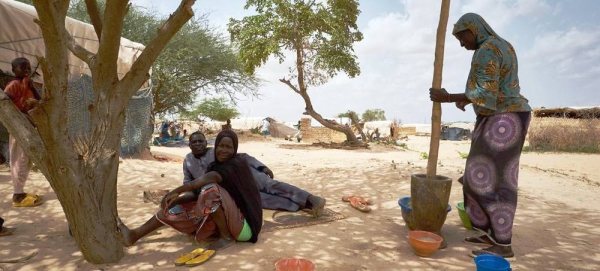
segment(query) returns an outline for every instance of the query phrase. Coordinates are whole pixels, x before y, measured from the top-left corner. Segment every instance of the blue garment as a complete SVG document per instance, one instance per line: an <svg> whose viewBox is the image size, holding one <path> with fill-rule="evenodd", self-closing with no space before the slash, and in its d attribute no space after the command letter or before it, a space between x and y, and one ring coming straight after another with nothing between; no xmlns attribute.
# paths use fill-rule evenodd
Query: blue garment
<svg viewBox="0 0 600 271"><path fill-rule="evenodd" d="M471 64L471 68L468 79L465 92L468 99L473 103L473 107L477 115L491 115L499 113L514 112L528 112L532 111L527 99L520 94L520 89L518 75L518 63L515 51L511 44L497 35L480 15L472 13L467 13L461 17L454 26L453 35L465 30L470 30L476 37L478 48L474 52Z"/></svg>

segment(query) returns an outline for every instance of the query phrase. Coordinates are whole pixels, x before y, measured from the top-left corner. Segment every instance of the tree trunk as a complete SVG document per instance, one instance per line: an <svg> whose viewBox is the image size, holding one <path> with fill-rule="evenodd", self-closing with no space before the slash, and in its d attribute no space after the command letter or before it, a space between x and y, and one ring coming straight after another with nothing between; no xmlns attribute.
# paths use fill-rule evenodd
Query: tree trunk
<svg viewBox="0 0 600 271"><path fill-rule="evenodd" d="M317 121L324 126L331 129L344 133L346 136L348 145L357 146L364 145L366 144L359 141L349 125L338 124L333 121L324 118L319 114L311 107L307 107L310 101L310 99L307 94L305 100L308 99L306 110L307 113Z"/></svg>
<svg viewBox="0 0 600 271"><path fill-rule="evenodd" d="M357 130L361 136L361 140L362 138L363 142L367 142L367 139L364 133L363 128L360 124L358 118L355 113L356 112L350 111L348 111L348 114L352 122Z"/></svg>
<svg viewBox="0 0 600 271"><path fill-rule="evenodd" d="M432 87L439 89L441 89L445 38L449 12L450 0L442 0L439 24L437 30L435 55L434 66L434 73ZM432 127L427 169L427 178L436 179L438 154L441 132L441 104L434 101L432 110L431 127Z"/></svg>
<svg viewBox="0 0 600 271"><path fill-rule="evenodd" d="M77 244L85 259L93 264L113 263L118 261L124 256L123 247L116 227L117 209L117 175L119 167L120 142L125 120L125 109L131 98L149 77L149 69L171 38L193 15L192 6L195 0L181 0L181 4L158 31L156 38L152 40L134 62L128 72L120 80L117 75L117 62L123 21L129 1L107 0L103 21L94 23L96 33L100 33L98 52L93 53L76 43L65 28L65 19L70 0L34 0L39 19L34 20L42 31L46 51L45 56L37 58L44 73L44 97L29 113L36 127L32 126L4 93L0 93L0 120L15 138L26 154L39 168L50 184L63 208ZM68 61L69 51L87 63L92 74L94 102L88 106L91 130L74 138L70 137L67 124L67 93L69 76Z"/></svg>

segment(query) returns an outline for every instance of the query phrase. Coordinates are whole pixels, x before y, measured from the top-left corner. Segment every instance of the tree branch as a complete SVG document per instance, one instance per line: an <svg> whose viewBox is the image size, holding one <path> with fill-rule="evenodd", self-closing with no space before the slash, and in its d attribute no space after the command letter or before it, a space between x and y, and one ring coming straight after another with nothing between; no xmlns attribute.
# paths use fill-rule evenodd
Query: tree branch
<svg viewBox="0 0 600 271"><path fill-rule="evenodd" d="M293 91L299 94L301 94L297 87L293 85L290 81L284 78L280 79L279 80L279 81L287 85L291 88L292 88Z"/></svg>
<svg viewBox="0 0 600 271"><path fill-rule="evenodd" d="M0 122L5 126L8 131L17 141L26 153L28 157L30 157L36 161L42 161L47 158L47 154L44 143L41 138L37 130L30 123L26 118L14 105L11 99L7 95L0 91ZM24 139L24 142L18 139Z"/></svg>
<svg viewBox="0 0 600 271"><path fill-rule="evenodd" d="M148 76L137 76L139 73L148 74L150 68L154 62L170 40L177 32L194 14L192 7L196 0L182 0L180 5L178 8L169 18L158 31L157 35L150 42L143 51L137 60L133 64L130 70L121 81L124 85L124 89L128 92L127 95L132 95L137 91L137 87L143 84L143 82L147 80Z"/></svg>
<svg viewBox="0 0 600 271"><path fill-rule="evenodd" d="M93 63L91 63L95 56L96 55L92 53L82 46L78 44L68 31L64 28L61 29L62 33L63 31L63 36L67 38L66 43L68 49L77 57L86 63L91 68Z"/></svg>
<svg viewBox="0 0 600 271"><path fill-rule="evenodd" d="M86 8L93 26L97 35L98 40L101 40L102 26L102 17L99 10L98 5L96 0L85 0Z"/></svg>
<svg viewBox="0 0 600 271"><path fill-rule="evenodd" d="M103 60L102 74L96 74L96 65L90 65L90 67L96 80L109 83L117 79L117 70L118 56L121 42L123 28L124 18L128 10L127 6L129 1L113 0L107 0L104 15L101 36L97 54L98 58Z"/></svg>

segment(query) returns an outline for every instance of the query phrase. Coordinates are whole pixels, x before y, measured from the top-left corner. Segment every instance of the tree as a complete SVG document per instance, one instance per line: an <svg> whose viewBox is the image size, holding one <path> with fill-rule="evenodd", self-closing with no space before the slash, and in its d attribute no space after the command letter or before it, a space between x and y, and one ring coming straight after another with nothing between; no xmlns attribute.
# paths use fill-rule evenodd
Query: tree
<svg viewBox="0 0 600 271"><path fill-rule="evenodd" d="M238 117L240 114L235 107L230 106L227 99L221 97L219 98L204 99L194 110L184 112L183 116L191 119L195 119L199 116L207 117L213 120L224 121L233 118Z"/></svg>
<svg viewBox="0 0 600 271"><path fill-rule="evenodd" d="M152 71L152 90L154 105L153 110L156 115L163 116L169 113L181 113L190 109L197 100L194 98L201 93L225 95L235 102L237 94L253 97L257 97L260 80L251 73L245 72L236 52L228 42L218 33L209 27L205 16L200 16L191 19L171 40L155 62ZM166 21L154 11L142 7L132 6L125 17L123 29L123 37L147 45L154 38L157 28ZM91 23L84 0L75 0L69 9L69 16L76 19ZM105 0L100 0L98 5L102 8L105 4Z"/></svg>
<svg viewBox="0 0 600 271"><path fill-rule="evenodd" d="M386 112L380 109L367 109L362 115L362 119L364 122L377 121L382 120L386 120L385 113Z"/></svg>
<svg viewBox="0 0 600 271"><path fill-rule="evenodd" d="M227 27L232 39L240 48L240 57L248 73L253 73L256 68L266 63L270 56L276 57L281 63L285 61L285 50L293 53L294 66L290 67L290 73L286 76L279 80L301 96L305 103L305 112L326 127L344 133L350 144L360 144L350 127L325 119L314 109L308 93L308 87L322 85L339 72L343 72L352 78L360 74L360 69L353 51L353 43L362 40L363 36L356 23L359 12L357 0L330 0L325 3L319 3L313 0L307 1L293 0L247 0L245 8L254 7L258 15L244 17L242 20L231 19Z"/></svg>
<svg viewBox="0 0 600 271"><path fill-rule="evenodd" d="M73 231L74 239L86 260L96 264L117 262L124 254L117 228L117 174L119 166L120 136L124 123L125 110L130 99L148 78L150 68L168 42L193 15L192 6L195 0L183 0L177 9L162 26L157 29L156 37L150 41L126 74L120 80L117 74L117 60L125 17L130 7L129 0L107 0L103 17L95 0L86 0L87 9L99 41L97 52L91 52L76 43L64 27L70 0L33 0L39 19L35 20L42 32L46 52L44 58L38 58L44 75L45 97L29 112L38 129L33 127L16 108L5 94L0 92L0 120L14 137L50 183L60 202ZM67 114L68 58L69 52L86 62L92 74L94 103L89 106L91 132L74 139L69 136L67 122L63 121Z"/></svg>

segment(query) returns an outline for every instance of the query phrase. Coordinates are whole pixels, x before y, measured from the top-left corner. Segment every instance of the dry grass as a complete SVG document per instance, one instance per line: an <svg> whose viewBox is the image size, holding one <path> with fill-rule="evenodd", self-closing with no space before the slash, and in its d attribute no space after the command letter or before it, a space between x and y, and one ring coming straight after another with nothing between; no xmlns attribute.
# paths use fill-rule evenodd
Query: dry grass
<svg viewBox="0 0 600 271"><path fill-rule="evenodd" d="M524 149L531 151L551 151L572 152L595 153L600 153L600 119L579 119L557 118L533 118L528 131L528 139L529 145Z"/></svg>

